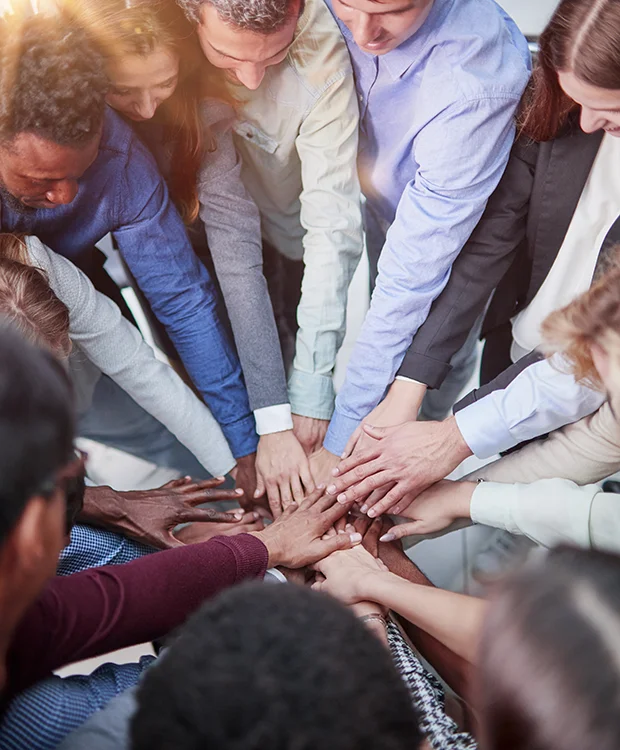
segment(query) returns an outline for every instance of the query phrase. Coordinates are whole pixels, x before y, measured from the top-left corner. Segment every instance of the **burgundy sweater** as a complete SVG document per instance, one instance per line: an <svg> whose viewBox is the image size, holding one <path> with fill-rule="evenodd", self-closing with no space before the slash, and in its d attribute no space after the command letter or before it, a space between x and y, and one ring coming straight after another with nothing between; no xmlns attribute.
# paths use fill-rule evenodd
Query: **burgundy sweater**
<svg viewBox="0 0 620 750"><path fill-rule="evenodd" d="M7 657L7 683L2 696L3 702L63 665L162 637L181 624L206 599L242 580L264 576L268 562L268 550L256 537L246 534L231 537L216 537L206 542L155 553L124 565L108 566L52 579L20 623Z"/></svg>

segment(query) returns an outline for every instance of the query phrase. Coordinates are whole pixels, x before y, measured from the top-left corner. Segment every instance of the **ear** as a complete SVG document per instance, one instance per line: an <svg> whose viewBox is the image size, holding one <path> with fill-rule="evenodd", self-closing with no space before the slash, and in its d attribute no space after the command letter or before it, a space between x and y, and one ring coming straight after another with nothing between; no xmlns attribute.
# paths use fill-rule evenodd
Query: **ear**
<svg viewBox="0 0 620 750"><path fill-rule="evenodd" d="M49 501L42 497L36 496L29 500L21 516L3 548L2 559L9 555L12 569L15 573L28 573L40 565L45 555L47 510L46 506ZM10 562L3 559L3 562Z"/></svg>

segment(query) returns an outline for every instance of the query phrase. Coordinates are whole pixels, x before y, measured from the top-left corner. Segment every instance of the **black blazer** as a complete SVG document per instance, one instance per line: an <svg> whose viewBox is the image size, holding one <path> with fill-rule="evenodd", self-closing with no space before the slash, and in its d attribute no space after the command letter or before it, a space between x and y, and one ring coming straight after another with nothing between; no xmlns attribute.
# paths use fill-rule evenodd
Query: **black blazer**
<svg viewBox="0 0 620 750"><path fill-rule="evenodd" d="M532 301L550 270L562 244L602 140L603 131L586 135L574 120L565 134L552 141L539 144L521 139L515 143L505 172L478 225L453 265L449 282L433 304L427 319L414 338L399 373L437 389L450 370L450 360L464 343L472 327L493 295L483 326L483 336L490 340L495 331L509 330L510 319ZM614 226L616 241L620 239L620 227Z"/></svg>

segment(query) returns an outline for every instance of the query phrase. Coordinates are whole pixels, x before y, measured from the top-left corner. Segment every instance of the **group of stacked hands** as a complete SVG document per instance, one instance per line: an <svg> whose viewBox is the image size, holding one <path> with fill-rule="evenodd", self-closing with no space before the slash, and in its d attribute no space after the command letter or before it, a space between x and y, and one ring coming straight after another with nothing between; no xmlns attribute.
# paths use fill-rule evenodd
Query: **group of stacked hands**
<svg viewBox="0 0 620 750"><path fill-rule="evenodd" d="M617 268L620 65L611 52L620 16L613 1L562 0L541 41L540 61L531 79L528 45L512 20L490 0L178 0L81 0L7 9L0 21L0 313L11 325L0 336L0 437L3 445L0 586L3 704L0 745L7 748L100 747L363 747L504 747L519 723L523 748L542 727L561 725L566 704L543 696L546 709L529 725L516 708L528 686L505 678L518 668L506 656L546 646L545 626L574 617L564 642L554 642L546 667L554 675L586 638L608 649L619 600L611 582L618 564L611 554L557 551L540 570L523 572L488 602L435 589L403 554L401 538L440 533L465 520L496 526L549 547L561 542L614 552L619 548L614 497L592 484L620 469L620 431L612 404L617 389ZM77 435L118 448L184 475L157 490L130 492L83 486L84 460L72 451ZM61 664L165 636L206 599L244 579L284 577L336 596L361 619L308 588L277 586L232 590L201 610L158 662L104 666L85 679L50 676ZM331 377L345 331L347 292L365 242L370 262L372 299L336 399ZM144 341L94 246L110 233L173 367L163 363ZM471 664L477 668L476 740L447 716L441 685L420 665L403 631L461 696L469 691ZM469 454L487 458L549 433L547 440L533 442L457 484L443 479ZM596 695L576 689L575 747L586 747ZM451 409L474 368L477 339L486 338L480 388ZM596 723L613 748L617 733L605 714ZM240 505L226 512L196 507L216 499ZM602 674L618 683L611 660L592 658ZM577 684L585 665L561 667ZM369 631L389 645L391 662ZM217 489L229 473L236 489ZM75 735L68 733L111 702Z"/></svg>

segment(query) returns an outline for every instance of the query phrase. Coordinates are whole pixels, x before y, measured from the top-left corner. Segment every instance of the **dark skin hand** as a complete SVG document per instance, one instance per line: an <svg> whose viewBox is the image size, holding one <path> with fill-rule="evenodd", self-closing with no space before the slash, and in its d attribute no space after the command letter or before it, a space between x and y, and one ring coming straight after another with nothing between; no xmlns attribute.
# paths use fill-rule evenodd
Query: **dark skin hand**
<svg viewBox="0 0 620 750"><path fill-rule="evenodd" d="M262 505L268 508L266 497L254 499L254 495L257 486L256 459L256 453L253 453L237 459L237 463L231 474L235 480L235 488L243 490L243 495L238 498L241 506L244 510L251 511L255 505Z"/></svg>
<svg viewBox="0 0 620 750"><path fill-rule="evenodd" d="M184 546L173 534L173 529L181 523L210 522L238 524L241 514L219 512L212 509L202 509L194 506L208 502L236 500L240 502L242 497L237 490L215 490L224 481L222 477L194 483L189 476L170 482L155 490L120 492L106 486L86 489L83 510L78 516L77 521L119 532L139 542L161 549Z"/></svg>
<svg viewBox="0 0 620 750"><path fill-rule="evenodd" d="M184 544L191 544L203 542L216 536L232 536L244 533L248 533L256 531L260 531L264 529L264 523L260 513L256 511L247 512L240 509L235 509L229 512L239 515L239 521L236 523L224 522L226 523L211 522L203 523L193 523L184 527L178 531L174 533L175 537Z"/></svg>

